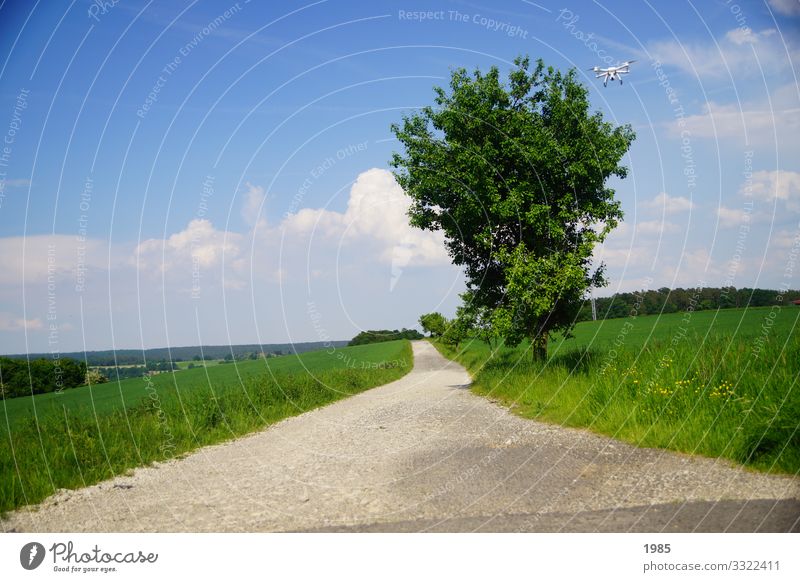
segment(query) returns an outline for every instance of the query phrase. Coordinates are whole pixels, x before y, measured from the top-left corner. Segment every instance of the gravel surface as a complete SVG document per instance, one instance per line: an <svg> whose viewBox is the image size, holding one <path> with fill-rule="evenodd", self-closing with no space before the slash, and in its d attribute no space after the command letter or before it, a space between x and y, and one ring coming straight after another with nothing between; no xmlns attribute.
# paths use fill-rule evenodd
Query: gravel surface
<svg viewBox="0 0 800 582"><path fill-rule="evenodd" d="M587 432L525 420L467 390L470 378L462 367L446 360L427 342L414 342L415 370L398 381L281 422L253 435L196 451L184 458L136 470L133 474L75 491L62 491L40 505L14 512L1 522L3 531L131 531L135 532L282 531L798 531L800 520L800 478L759 474L720 461L636 447Z"/></svg>

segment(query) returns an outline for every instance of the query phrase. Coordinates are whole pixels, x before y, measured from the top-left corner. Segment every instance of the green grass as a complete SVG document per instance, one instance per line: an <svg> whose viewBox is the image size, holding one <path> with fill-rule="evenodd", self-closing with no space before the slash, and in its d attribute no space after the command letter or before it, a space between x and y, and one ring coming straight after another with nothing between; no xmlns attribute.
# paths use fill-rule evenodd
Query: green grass
<svg viewBox="0 0 800 582"><path fill-rule="evenodd" d="M463 363L474 377L473 391L508 405L519 415L574 427L584 427L640 446L659 447L712 457L720 457L764 471L795 474L800 472L800 334L800 309L787 307L670 314L578 324L574 339L551 341L547 363L534 363L525 347L492 349L478 340L465 343L457 350L436 344L443 353Z"/></svg>
<svg viewBox="0 0 800 582"><path fill-rule="evenodd" d="M210 389L237 384L252 378L272 374L306 372L311 373L344 368L351 366L360 367L363 362L377 362L393 359L399 343L391 342L388 348L376 344L336 350L322 350L266 359L237 362L204 368L200 367L174 373L162 373L149 377L152 384L160 394L182 393L199 389ZM48 416L54 413L62 415L64 408L72 415L94 416L128 408L137 404L148 395L148 383L140 377L91 386L87 386L66 390L60 393L41 394L34 397L21 397L0 401L0 412L10 424L35 416Z"/></svg>
<svg viewBox="0 0 800 582"><path fill-rule="evenodd" d="M596 348L611 347L624 327L626 331L626 342L629 346L638 347L645 345L651 339L667 339L676 334L683 328L695 335L712 337L721 334L748 337L757 336L764 321L773 308L767 307L699 311L688 314L681 313L612 319L594 322L584 322L577 325L574 331L574 338L565 341L561 338L554 338L550 346L551 354L563 348L568 350L578 347L591 346ZM782 337L788 336L800 323L800 308L789 306L780 308L772 326L772 334Z"/></svg>
<svg viewBox="0 0 800 582"><path fill-rule="evenodd" d="M0 433L0 512L40 501L62 487L70 489L92 484L140 466L178 456L198 447L234 438L283 419L402 377L414 366L410 343L404 340L301 354L169 373L30 397L2 401L5 418Z"/></svg>

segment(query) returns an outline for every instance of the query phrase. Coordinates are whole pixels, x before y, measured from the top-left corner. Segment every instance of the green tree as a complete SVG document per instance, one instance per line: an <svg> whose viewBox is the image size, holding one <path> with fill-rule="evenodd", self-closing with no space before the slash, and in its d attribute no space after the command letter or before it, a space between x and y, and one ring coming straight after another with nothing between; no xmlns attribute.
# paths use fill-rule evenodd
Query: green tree
<svg viewBox="0 0 800 582"><path fill-rule="evenodd" d="M449 345L457 347L471 335L475 333L474 327L475 317L474 310L470 307L462 306L457 309L456 317L452 320L448 321L444 332L441 336L441 341Z"/></svg>
<svg viewBox="0 0 800 582"><path fill-rule="evenodd" d="M352 346L393 341L404 339L413 340L417 340L423 337L417 330L404 328L401 330L365 330L356 335L347 345Z"/></svg>
<svg viewBox="0 0 800 582"><path fill-rule="evenodd" d="M424 331L434 337L442 336L445 332L447 324L446 318L440 313L437 312L433 312L420 316L419 322Z"/></svg>
<svg viewBox="0 0 800 582"><path fill-rule="evenodd" d="M60 388L70 388L79 386L84 384L87 372L87 367L85 362L76 360L69 358L61 358L54 364L61 370L57 370L61 377L57 379L57 383L60 379L61 384Z"/></svg>
<svg viewBox="0 0 800 582"><path fill-rule="evenodd" d="M84 384L89 385L93 385L105 383L109 383L109 378L100 371L96 369L90 369L86 372L84 380Z"/></svg>
<svg viewBox="0 0 800 582"><path fill-rule="evenodd" d="M492 311L484 306L480 306L477 302L473 301L470 293L466 292L461 295L463 303L456 316L465 319L469 330L476 338L487 343L493 351L496 347L496 341L498 340L497 331L492 321Z"/></svg>
<svg viewBox="0 0 800 582"><path fill-rule="evenodd" d="M628 170L619 164L635 136L630 126L613 127L599 112L590 113L587 89L577 81L574 69L565 74L546 66L540 59L532 69L528 58L518 57L505 85L496 66L485 74L458 69L451 74L450 91L436 87L435 103L391 126L394 133L404 147L405 155L395 153L391 161L397 180L412 200L409 212L411 225L428 230L442 230L453 262L464 268L469 296L477 307L490 310L492 326L511 346L529 337L537 357L545 357L549 333L559 330L569 333L588 287L604 286L603 265L593 268L591 256L595 244L602 241L623 216L620 207L606 181L613 176L624 178Z"/></svg>

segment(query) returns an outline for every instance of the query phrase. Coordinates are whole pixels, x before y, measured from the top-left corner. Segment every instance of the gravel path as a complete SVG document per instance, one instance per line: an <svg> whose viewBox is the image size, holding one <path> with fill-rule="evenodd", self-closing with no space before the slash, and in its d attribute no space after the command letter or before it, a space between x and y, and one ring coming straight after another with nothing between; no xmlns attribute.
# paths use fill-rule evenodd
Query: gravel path
<svg viewBox="0 0 800 582"><path fill-rule="evenodd" d="M185 458L137 470L132 474L77 491L64 491L36 507L15 512L1 522L3 531L277 531L300 530L399 531L785 531L800 529L800 478L763 475L734 467L725 462L649 449L639 449L596 434L525 420L466 390L470 378L462 367L444 359L427 342L414 342L415 369L401 380L276 424L251 436L199 450Z"/></svg>

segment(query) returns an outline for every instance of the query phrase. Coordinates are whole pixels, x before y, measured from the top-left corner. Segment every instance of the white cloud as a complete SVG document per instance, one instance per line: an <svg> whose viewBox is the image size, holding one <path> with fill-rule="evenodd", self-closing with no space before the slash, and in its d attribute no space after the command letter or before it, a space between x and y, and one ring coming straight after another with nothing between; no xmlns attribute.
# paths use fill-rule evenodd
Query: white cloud
<svg viewBox="0 0 800 582"><path fill-rule="evenodd" d="M654 220L652 221L643 221L636 224L636 233L643 235L658 235L675 233L680 231L680 225L666 221Z"/></svg>
<svg viewBox="0 0 800 582"><path fill-rule="evenodd" d="M306 208L287 216L275 226L270 226L264 218L256 220L265 198L263 187L248 183L242 211L249 224L258 228L245 233L218 230L206 219L193 219L185 229L164 239L152 239L142 242L134 251L131 262L146 272L164 272L174 280L184 280L183 291L197 283L196 270L204 281L221 280L221 284L230 289L243 289L251 278L284 283L296 273L301 274L308 268L319 271L324 264L328 273L332 256L328 254L340 244L349 248L345 264L337 265L337 269L352 266L352 262L377 261L392 265L392 271L410 266L450 265L442 233L422 231L409 226L407 213L410 201L389 171L378 169L371 169L360 174L351 187L346 208L343 212L320 208ZM312 252L310 245L313 241L322 244Z"/></svg>
<svg viewBox="0 0 800 582"><path fill-rule="evenodd" d="M675 214L693 209L696 205L689 199L685 197L677 196L673 197L662 191L651 200L644 203L646 207L660 210L666 214Z"/></svg>
<svg viewBox="0 0 800 582"><path fill-rule="evenodd" d="M79 293L72 280L76 266L78 245L77 237L65 235L0 238L0 289L8 301L0 309L0 331L47 329L47 275L59 277L58 324L63 348L79 349L84 330L94 348L111 343L130 345L181 345L199 341L196 335L202 327L203 342L309 340L318 338L318 331L308 323L307 302L312 299L326 315L324 325L331 338L353 337L354 326L412 327L419 313L419 300L452 314L464 282L459 270L451 266L440 234L411 228L406 214L410 201L389 172L375 169L360 174L350 188L342 191L343 204L334 208L306 209L271 224L264 219L233 232L206 219L193 220L147 240L113 244L95 240L86 242L86 263L92 283ZM254 183L238 192L246 218L259 206L265 191ZM33 343L19 349L46 349L46 333L31 334ZM68 322L79 322L81 299L93 314L70 332ZM222 302L225 290L251 288L258 299L252 303L244 293L230 292L230 301ZM55 247L56 259L48 271L48 252ZM6 333L7 340L19 342L21 334ZM112 316L116 337L107 337ZM411 269L420 265L443 265L434 269ZM407 270L397 287L397 270ZM27 306L25 318L23 312L21 297ZM203 319L194 326L196 314Z"/></svg>
<svg viewBox="0 0 800 582"><path fill-rule="evenodd" d="M323 209L304 209L287 217L276 227L270 228L264 220L256 219L266 196L262 187L248 183L242 211L251 226L260 226L258 245L252 248L251 255L245 252L255 233L240 233L216 229L208 219L193 219L185 228L162 239L154 238L142 241L132 250L122 251L127 260L108 259L108 242L95 240L81 242L72 235L41 235L0 238L0 285L16 285L48 282L48 277L62 279L75 275L80 260L85 269L108 271L112 264L125 264L137 267L143 273L163 273L183 279L185 289L198 269L205 282L219 280L226 288L240 289L246 286L243 277L247 272L273 280L284 280L287 275L285 267L279 267L279 241L281 233L296 237L323 237L329 249L332 242L350 245L366 260L373 258L396 267L450 264L443 242L443 235L412 228L408 223L407 212L410 202L389 171L373 169L360 174L351 188L346 211L340 212Z"/></svg>
<svg viewBox="0 0 800 582"><path fill-rule="evenodd" d="M596 264L603 263L621 273L628 268L641 267L652 261L653 253L651 249L647 249L640 245L635 244L635 229L628 222L622 222L611 232L603 243L595 247L593 258Z"/></svg>
<svg viewBox="0 0 800 582"><path fill-rule="evenodd" d="M79 266L85 269L108 269L108 247L106 242L92 239L82 241L75 236L63 235L33 235L29 236L0 238L0 284L16 285L48 282L48 277L54 280L67 278L74 275Z"/></svg>
<svg viewBox="0 0 800 582"><path fill-rule="evenodd" d="M793 231L782 229L770 236L769 244L771 248L778 249L790 249L794 247L800 248L800 231Z"/></svg>
<svg viewBox="0 0 800 582"><path fill-rule="evenodd" d="M677 287L692 288L699 286L708 286L718 284L722 281L723 269L713 261L708 250L703 248L677 250L674 254L667 254L658 260L657 268L649 273L652 278L649 288L658 288L663 286L673 288Z"/></svg>
<svg viewBox="0 0 800 582"><path fill-rule="evenodd" d="M735 28L737 29L729 30L724 37L737 45L748 43L752 44L757 42L758 38L752 31L750 28Z"/></svg>
<svg viewBox="0 0 800 582"><path fill-rule="evenodd" d="M185 229L172 235L167 239L149 239L138 245L134 252L133 260L140 269L147 271L167 271L181 267L191 269L194 264L205 269L221 265L223 260L233 261L240 255L241 234L215 229L208 219L193 219Z"/></svg>
<svg viewBox="0 0 800 582"><path fill-rule="evenodd" d="M724 37L716 40L692 42L673 39L652 42L648 46L648 52L652 59L659 61L662 65L673 66L693 76L704 78L726 78L731 75L738 77L760 77L790 70L797 57L797 48L787 44L790 40L777 34L773 28L756 31L746 28L737 28L728 31Z"/></svg>
<svg viewBox="0 0 800 582"><path fill-rule="evenodd" d="M29 319L25 319L6 312L0 312L0 331L9 331L13 332L26 330L31 331L37 331L44 328L44 324L40 318Z"/></svg>
<svg viewBox="0 0 800 582"><path fill-rule="evenodd" d="M800 212L800 173L791 171L779 170L772 171L757 171L752 173L752 184L744 183L740 190L740 194L745 194L748 189L753 197L768 202L779 200L785 202L787 209Z"/></svg>
<svg viewBox="0 0 800 582"><path fill-rule="evenodd" d="M341 235L344 227L343 221L344 215L340 213L323 209L304 208L294 213L288 215L281 223L279 228L287 235L300 235L317 234L323 236L334 236Z"/></svg>
<svg viewBox="0 0 800 582"><path fill-rule="evenodd" d="M793 142L797 143L797 133L800 129L800 108L779 109L757 108L751 105L740 106L736 104L721 105L710 101L704 107L702 113L686 116L681 123L674 121L669 123L670 133L677 137L684 131L688 131L693 137L718 139L737 138L751 142L769 142L784 141L778 134L790 135Z"/></svg>
<svg viewBox="0 0 800 582"><path fill-rule="evenodd" d="M786 16L800 16L800 1L796 0L769 0L770 6L777 12Z"/></svg>
<svg viewBox="0 0 800 582"><path fill-rule="evenodd" d="M266 196L263 187L255 185L248 182L246 184L247 190L244 195L244 199L242 207L242 215L246 223L250 226L265 225L260 218L263 208Z"/></svg>
<svg viewBox="0 0 800 582"><path fill-rule="evenodd" d="M779 201L783 203L788 211L795 212L800 210L800 173L796 172L780 170L752 172L751 177L740 185L738 195L745 200L742 208L732 208L721 206L716 210L720 225L724 227L733 227L748 224L769 222L778 215L782 215L783 207L777 210L769 209L752 204L754 200L772 205Z"/></svg>
<svg viewBox="0 0 800 582"><path fill-rule="evenodd" d="M644 266L652 261L652 250L634 246L624 247L615 247L608 243L598 246L593 254L593 260L596 265L603 263L610 267L615 269L615 272L622 272L625 268L640 267Z"/></svg>
<svg viewBox="0 0 800 582"><path fill-rule="evenodd" d="M751 29L747 27L743 27L730 30L726 33L725 38L737 45L748 44L756 44L761 39L769 37L777 33L776 29L766 29L756 33Z"/></svg>
<svg viewBox="0 0 800 582"><path fill-rule="evenodd" d="M410 206L410 200L388 170L373 168L360 174L351 188L346 210L342 213L325 209L304 209L288 216L282 221L280 228L284 233L295 236L302 235L321 236L337 240L342 244L365 242L364 249L368 248L384 262L407 265L435 265L450 264L450 259L445 249L443 233L423 231L410 226L407 212Z"/></svg>
<svg viewBox="0 0 800 582"><path fill-rule="evenodd" d="M742 209L734 209L721 206L717 208L717 213L720 225L723 227L732 227L742 225L751 220L752 216L751 214Z"/></svg>

